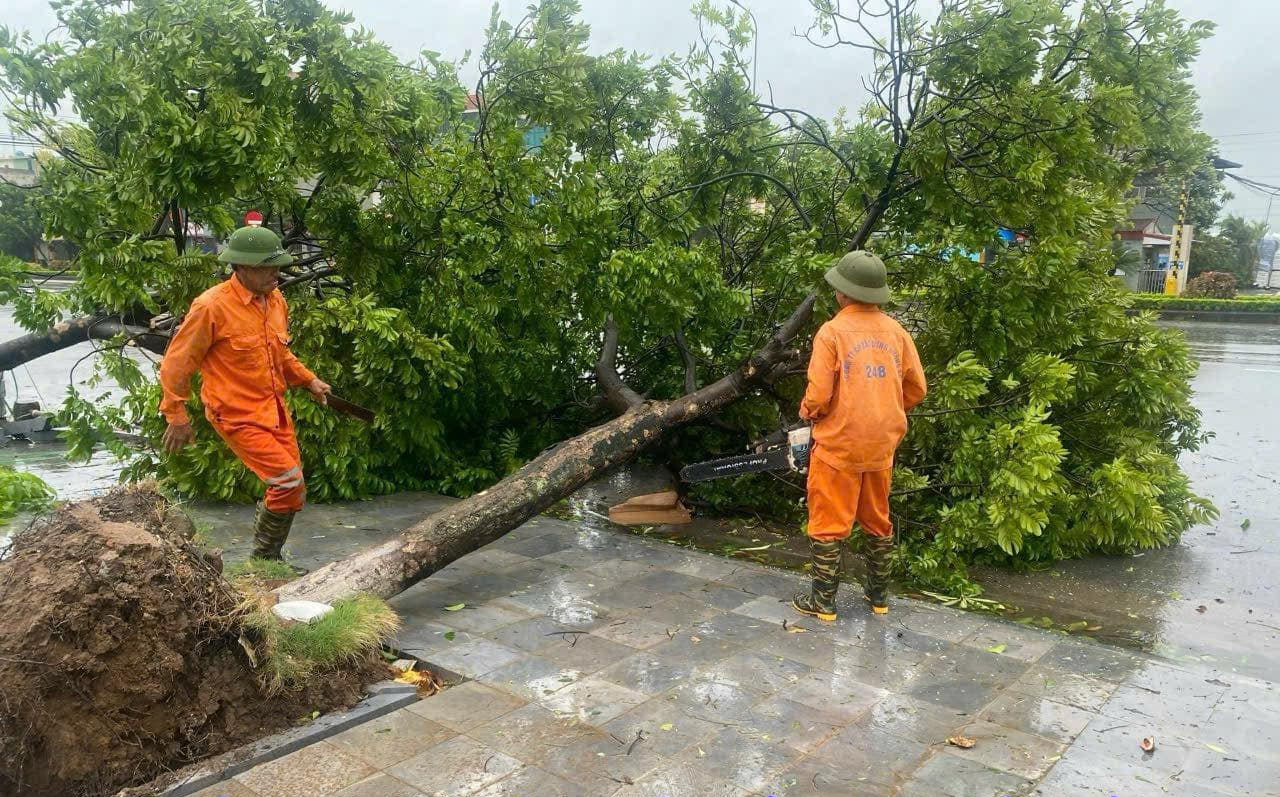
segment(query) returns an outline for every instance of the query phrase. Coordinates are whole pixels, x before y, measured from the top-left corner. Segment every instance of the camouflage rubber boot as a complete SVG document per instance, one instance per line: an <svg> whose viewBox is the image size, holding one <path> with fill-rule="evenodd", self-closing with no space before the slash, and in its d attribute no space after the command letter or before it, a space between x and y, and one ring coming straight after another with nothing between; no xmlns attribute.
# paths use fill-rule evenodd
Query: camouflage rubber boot
<svg viewBox="0 0 1280 797"><path fill-rule="evenodd" d="M255 546L250 557L279 561L283 561L282 550L290 531L296 512L279 513L269 509L263 504L259 502L255 522ZM300 575L306 573L305 569L290 564L291 570Z"/></svg>
<svg viewBox="0 0 1280 797"><path fill-rule="evenodd" d="M810 538L811 566L813 580L811 592L797 594L793 600L793 607L799 612L816 617L824 621L834 621L836 617L836 597L842 569L842 540L821 541Z"/></svg>
<svg viewBox="0 0 1280 797"><path fill-rule="evenodd" d="M888 610L887 600L891 569L890 556L893 545L893 536L883 536L867 535L865 539L866 545L867 582L865 593L866 598L875 614L887 614Z"/></svg>

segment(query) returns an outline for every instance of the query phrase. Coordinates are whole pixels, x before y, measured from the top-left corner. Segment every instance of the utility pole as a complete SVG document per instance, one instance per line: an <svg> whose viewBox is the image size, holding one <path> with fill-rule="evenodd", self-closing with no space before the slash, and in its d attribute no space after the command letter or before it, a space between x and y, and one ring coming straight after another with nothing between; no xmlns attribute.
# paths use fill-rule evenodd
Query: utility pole
<svg viewBox="0 0 1280 797"><path fill-rule="evenodd" d="M1179 293L1180 279L1181 272L1185 265L1182 258L1184 236L1189 237L1190 233L1186 229L1187 193L1187 183L1185 179L1181 186L1178 215L1172 234L1169 258L1169 268L1166 274L1164 289L1165 295L1175 295Z"/></svg>

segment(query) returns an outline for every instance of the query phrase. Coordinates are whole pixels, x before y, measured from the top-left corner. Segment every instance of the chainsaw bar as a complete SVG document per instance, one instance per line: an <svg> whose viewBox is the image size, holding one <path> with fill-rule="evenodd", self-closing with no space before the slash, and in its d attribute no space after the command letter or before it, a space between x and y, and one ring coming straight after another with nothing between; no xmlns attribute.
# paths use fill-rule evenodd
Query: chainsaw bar
<svg viewBox="0 0 1280 797"><path fill-rule="evenodd" d="M792 466L787 447L783 446L761 452L734 456L687 465L680 472L681 481L692 483L757 472L791 470Z"/></svg>
<svg viewBox="0 0 1280 797"><path fill-rule="evenodd" d="M769 448L753 453L690 464L681 470L680 477L684 482L692 483L756 472L789 470L807 472L812 430L807 424L785 432L786 445Z"/></svg>

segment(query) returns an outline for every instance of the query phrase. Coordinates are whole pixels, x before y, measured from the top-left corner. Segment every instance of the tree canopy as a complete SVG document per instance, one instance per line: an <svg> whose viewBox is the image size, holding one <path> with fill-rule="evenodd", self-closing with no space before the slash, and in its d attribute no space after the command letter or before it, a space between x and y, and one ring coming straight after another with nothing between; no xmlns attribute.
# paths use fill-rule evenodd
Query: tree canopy
<svg viewBox="0 0 1280 797"><path fill-rule="evenodd" d="M1266 222L1251 222L1242 217L1229 214L1221 222L1216 233L1204 235L1203 241L1193 247L1191 263L1192 274L1197 274L1209 271L1224 271L1234 275L1239 285L1245 286L1253 284L1258 260L1257 244L1268 231Z"/></svg>
<svg viewBox="0 0 1280 797"><path fill-rule="evenodd" d="M1179 181L1203 166L1208 153L1187 71L1211 25L1184 21L1161 1L947 0L928 18L909 0L844 4L814 0L810 38L821 47L864 47L875 57L856 112L826 119L767 100L752 82L750 17L734 6L697 5L702 40L685 53L655 59L627 52L594 53L575 0L543 0L518 22L492 16L470 105L456 64L431 51L406 64L351 19L312 0L138 0L128 3L58 2L61 30L49 40L0 34L0 72L16 126L52 147L41 208L48 229L79 244L80 283L64 294L9 292L26 327L40 330L67 313L110 313L132 323L174 312L221 276L214 259L188 247L187 224L227 234L245 209L259 208L301 256L285 280L295 352L342 393L379 411L378 425L366 429L302 400L293 402L312 496L323 501L420 487L462 495L488 485L546 447L610 416L594 372L607 338L617 346L611 363L632 392L657 399L677 397L739 368L818 285L823 268L852 245L873 247L890 265L898 315L916 336L933 387L899 455L895 515L905 546L902 565L917 581L951 593L972 588L958 574L973 557L1037 559L1165 544L1213 509L1192 492L1175 459L1202 439L1188 384L1195 367L1179 335L1126 312L1128 299L1109 277L1111 241L1138 173ZM757 392L665 440L655 455L681 461L738 446L794 416L805 360L801 350ZM106 355L100 363L129 393L118 409L73 391L64 410L78 452L122 427L159 439L158 388L134 358ZM197 446L176 455L132 453L131 474L159 473L187 494L245 498L257 485L204 426ZM742 479L698 494L714 504L788 505L797 496L772 480ZM1002 244L1000 227L1023 233L1024 244ZM78 123L54 118L71 101ZM834 306L821 298L817 321Z"/></svg>

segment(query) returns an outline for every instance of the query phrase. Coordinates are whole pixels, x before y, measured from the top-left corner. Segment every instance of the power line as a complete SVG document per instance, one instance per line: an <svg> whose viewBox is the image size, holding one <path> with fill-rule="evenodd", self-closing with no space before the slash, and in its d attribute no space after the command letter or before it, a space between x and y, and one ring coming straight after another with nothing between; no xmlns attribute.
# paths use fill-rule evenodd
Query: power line
<svg viewBox="0 0 1280 797"><path fill-rule="evenodd" d="M1220 139L1222 138L1249 137L1263 135L1280 134L1280 130L1274 130L1270 131L1263 131L1239 133L1232 133L1217 135L1212 137Z"/></svg>
<svg viewBox="0 0 1280 797"><path fill-rule="evenodd" d="M1269 196L1280 196L1280 186L1264 183L1224 171L1223 174L1231 179L1236 181L1249 188Z"/></svg>

